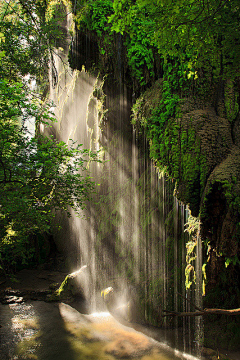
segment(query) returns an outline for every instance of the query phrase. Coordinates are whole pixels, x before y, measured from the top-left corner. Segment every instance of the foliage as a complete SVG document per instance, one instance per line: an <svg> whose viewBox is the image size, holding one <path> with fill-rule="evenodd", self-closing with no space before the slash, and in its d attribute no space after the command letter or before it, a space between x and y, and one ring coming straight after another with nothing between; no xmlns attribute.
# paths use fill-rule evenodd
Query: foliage
<svg viewBox="0 0 240 360"><path fill-rule="evenodd" d="M138 81L140 86L148 84L160 73L157 67L162 66L163 58L165 62L164 75L174 92L169 93L168 89L164 90L166 97L174 97L169 102L175 103L176 91L188 90L193 84L200 94L208 80L203 74L207 71L208 77L217 79L226 77L236 79L239 75L239 53L240 40L239 15L239 5L237 0L229 1L212 0L207 3L197 0L171 2L167 0L139 0L135 1L117 0L112 1L108 0L78 0L75 4L76 21L80 30L86 29L96 35L99 47L100 54L105 57L117 57L118 48L114 34L119 33L124 41L128 63L133 77ZM156 63L155 58L156 49L161 60ZM173 80L168 73L168 68L171 64ZM157 137L157 131L150 132ZM178 78L178 85L174 84ZM236 108L235 104L234 114L236 115ZM158 113L162 113L161 106ZM112 52L115 45L115 54ZM230 117L234 116L231 112Z"/></svg>
<svg viewBox="0 0 240 360"><path fill-rule="evenodd" d="M190 125L188 129L182 127L179 103L180 98L189 94L201 96L209 101L212 89L217 87L217 82L221 79L232 78L224 90L226 116L233 124L238 112L238 97L236 93L236 84L239 74L239 47L240 41L239 20L239 5L237 1L223 1L211 0L207 4L197 0L171 2L167 0L139 0L135 1L115 0L108 21L111 26L112 33L120 33L124 41L128 62L133 77L137 79L140 86L150 84L149 78L154 79L160 71L156 68L161 66L164 58L162 96L158 103L150 110L148 114L141 117L140 126L143 126L150 145L150 154L159 167L165 169L171 177L177 181L177 192L181 182L185 188L185 193L181 200L191 204L192 211L196 216L199 211L199 206L209 170L207 166L206 157L201 151L201 144L196 131ZM142 98L134 106L133 110L136 124L136 112L142 102ZM161 59L160 63L156 63L154 56L156 48ZM88 0L83 3L93 6ZM232 23L236 30L233 36ZM228 49L230 43L233 50Z"/></svg>
<svg viewBox="0 0 240 360"><path fill-rule="evenodd" d="M146 18L145 14L134 1L114 1L113 4L114 13L109 18L109 22L112 26L111 30L117 33L127 34L125 42L127 53L128 63L132 71L132 75L140 82L140 85L145 85L147 81L145 68L146 70L147 68L150 78L154 78L154 62L153 51L151 41L154 32L153 23L150 18Z"/></svg>
<svg viewBox="0 0 240 360"><path fill-rule="evenodd" d="M195 68L201 67L206 61L215 67L215 73L220 75L224 72L225 75L236 77L239 73L239 52L240 40L239 13L239 5L238 0L230 1L225 1L211 0L206 3L199 0L185 0L172 2L168 0L140 0L128 2L124 0L114 0L115 13L113 17L115 28L119 28L123 31L128 31L131 26L132 14L135 12L141 13L141 17L146 20L144 23L145 31L151 34L151 41L152 45L156 46L165 59L169 57L177 57L182 61L190 60Z"/></svg>
<svg viewBox="0 0 240 360"><path fill-rule="evenodd" d="M201 241L200 230L201 223L199 218L193 217L190 212L186 225L185 223L186 230L185 228L185 230L189 235L189 240L186 244L186 251L187 249L186 258L186 263L187 265L185 269L185 284L187 289L189 289L193 283L196 283L196 273L194 265L197 257L196 248L199 241ZM202 267L202 292L203 296L205 295L206 277L206 273L205 269L206 265L205 263Z"/></svg>
<svg viewBox="0 0 240 360"><path fill-rule="evenodd" d="M100 54L105 57L118 57L115 33L121 34L126 50L128 65L134 78L143 86L150 83L159 73L158 67L163 65L163 58L165 63L174 67L172 73L179 83L175 90L186 89L194 85L200 93L208 80L205 76L207 70L208 76L217 79L231 77L234 81L239 75L239 52L240 40L239 15L239 5L237 0L229 1L212 0L207 3L197 0L171 2L167 0L139 0L135 1L117 0L100 0L96 1L88 0L79 0L75 3L76 21L80 30L86 29L97 36ZM155 55L158 50L158 63L156 63ZM169 84L174 85L169 77ZM167 77L165 65L165 79ZM115 45L115 54L112 52Z"/></svg>
<svg viewBox="0 0 240 360"><path fill-rule="evenodd" d="M79 27L84 27L89 30L97 33L100 37L104 31L109 31L109 26L107 20L108 17L111 13L113 11L112 2L111 0L98 0L92 1L92 0L87 2L81 1L83 2L78 2L78 6L76 10L76 16L75 20Z"/></svg>
<svg viewBox="0 0 240 360"><path fill-rule="evenodd" d="M150 141L150 153L152 158L160 164L161 163L160 156L163 149L161 148L165 146L163 139L164 135L164 130L169 119L174 117L176 114L177 106L179 99L179 97L176 91L180 85L179 80L182 74L180 67L177 72L174 71L174 67L178 67L177 63L174 66L170 63L166 63L164 67L165 72L164 75L162 93L162 98L160 102L158 107L152 109L151 115L148 120L147 125L147 136Z"/></svg>
<svg viewBox="0 0 240 360"><path fill-rule="evenodd" d="M126 50L127 59L128 65L132 72L132 76L138 80L141 85L147 84L146 73L151 79L154 75L154 62L153 53L150 42L151 35L142 22L143 18L137 7L131 12L130 19L132 26L128 27L128 31L123 32L122 28L115 21L115 17L121 2L116 3L109 0L102 0L94 1L91 0L87 1L77 1L75 20L78 28L82 31L90 31L96 37L100 54L104 57L111 57L118 58L122 55L119 53L122 39ZM131 1L125 4L125 8L130 8ZM120 37L116 36L118 33Z"/></svg>
<svg viewBox="0 0 240 360"><path fill-rule="evenodd" d="M63 36L63 32L60 25L63 15L61 11L57 12L58 15L51 10L55 2L55 7L63 2L49 0L44 2L40 1L22 0L13 0L9 2L1 1L0 14L1 30L5 39L1 44L1 49L5 55L1 63L1 70L8 74L8 78L15 80L21 75L21 81L29 81L33 76L37 82L39 87L39 91L44 90L48 83L48 69L51 70L53 77L53 84L56 85L57 75L54 58L54 47Z"/></svg>
<svg viewBox="0 0 240 360"><path fill-rule="evenodd" d="M18 245L15 250L23 255L23 241L31 234L49 231L52 220L59 209L67 211L70 205L77 213L84 205L84 201L89 200L89 192L93 187L92 180L86 172L86 168L89 158L96 159L95 155L86 150L82 150L81 146L73 143L68 146L63 142L58 142L51 137L47 138L39 134L33 137L29 135L25 120L34 117L37 123L42 122L46 123L52 119L48 111L41 108L34 104L29 102L28 95L24 93L22 84L14 82L10 84L5 80L0 83L1 102L0 107L2 116L0 118L0 148L1 220L2 230L1 234L2 242L1 250L5 252L4 248L14 244Z"/></svg>
<svg viewBox="0 0 240 360"><path fill-rule="evenodd" d="M40 123L49 126L55 120L50 110L51 105L41 100L44 96L41 92L41 87L30 88L34 81L43 85L48 76L47 65L53 66L52 57L53 45L56 38L56 29L52 30L55 22L46 17L47 5L52 5L53 2L12 1L5 4L1 3L0 70L1 77L0 86L0 219L1 228L0 233L0 265L6 271L12 266L27 262L33 258L35 252L33 235L49 232L53 219L58 211L66 211L70 216L69 207L73 208L78 214L89 198L89 194L94 185L87 171L88 162L96 159L97 155L92 153L73 142L67 145L63 142L58 142L52 137L45 137L39 133ZM35 123L31 132L28 127L31 122ZM56 81L56 71L54 71Z"/></svg>

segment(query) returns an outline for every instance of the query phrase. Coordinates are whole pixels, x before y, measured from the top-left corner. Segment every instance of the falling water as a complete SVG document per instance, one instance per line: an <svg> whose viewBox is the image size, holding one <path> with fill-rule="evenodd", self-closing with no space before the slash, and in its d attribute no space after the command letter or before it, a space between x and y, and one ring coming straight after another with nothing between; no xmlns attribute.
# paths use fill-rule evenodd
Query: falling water
<svg viewBox="0 0 240 360"><path fill-rule="evenodd" d="M77 217L73 213L70 219L63 216L58 219L63 228L54 235L60 249L68 255L70 271L87 264L88 282L83 288L92 312L106 307L100 295L102 289L112 287L121 306L128 304L124 319L134 322L151 324L165 329L161 336L174 347L187 352L194 350L194 340L193 333L197 328L197 342L201 332L201 321L185 318L163 317L166 311L184 312L192 310L192 302L200 307L201 289L201 255L200 240L198 245L197 280L196 289L185 290L185 264L187 235L184 231L184 225L187 221L188 211L173 195L174 183L158 171L148 157L148 145L143 134L138 134L132 128L130 121L132 101L132 95L125 83L123 67L121 60L121 39L118 37L119 59L117 68L118 76L110 76L104 83L84 70L64 69L59 58L55 59L59 75L58 88L51 91L51 97L55 103L58 122L51 130L57 139L67 142L72 139L93 150L101 150L103 164L90 164L91 174L98 185L94 198L83 212L84 219ZM84 64L80 61L79 44L84 47L82 53L88 56L85 65L89 63L94 47L87 35L84 41L76 38L72 48L73 62L78 69ZM103 95L102 86L106 97L104 105L108 112L103 116L104 108L99 95Z"/></svg>

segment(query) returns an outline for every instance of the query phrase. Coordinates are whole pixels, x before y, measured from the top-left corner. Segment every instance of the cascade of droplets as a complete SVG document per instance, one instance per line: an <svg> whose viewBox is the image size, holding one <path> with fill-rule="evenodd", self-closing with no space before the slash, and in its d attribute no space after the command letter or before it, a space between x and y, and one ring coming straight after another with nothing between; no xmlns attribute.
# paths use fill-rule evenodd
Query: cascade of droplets
<svg viewBox="0 0 240 360"><path fill-rule="evenodd" d="M138 311L135 321L140 320L164 328L166 341L171 334L172 346L190 352L194 342L194 329L198 345L201 337L201 320L197 319L165 317L167 311L183 312L193 310L195 304L201 308L201 241L197 247L196 278L196 287L186 290L185 283L186 249L187 235L184 231L188 216L188 209L173 196L174 185L170 179L159 173L153 163L149 158L148 145L144 134L138 134L132 127L130 123L132 95L125 85L123 64L121 61L122 41L120 36L117 40L118 56L118 79L111 77L105 82L104 89L106 96L105 105L108 111L104 124L100 124L99 99L94 96L94 90L100 81L85 72L64 73L58 61L59 85L52 96L57 105L59 121L52 130L57 139L67 141L71 138L94 150L102 149L104 163L90 165L91 175L98 184L94 200L90 202L84 212L85 218L81 219L72 214L72 218L62 220L62 230L55 235L59 245L69 256L71 270L87 264L86 277L87 281L83 290L93 312L104 306L100 291L107 287L112 287L119 298L119 304L129 302L133 297ZM89 57L85 63L91 63L91 56L94 49L89 38L85 36L80 42L83 49L82 53ZM80 57L79 45L76 40L72 48L74 63L76 67Z"/></svg>

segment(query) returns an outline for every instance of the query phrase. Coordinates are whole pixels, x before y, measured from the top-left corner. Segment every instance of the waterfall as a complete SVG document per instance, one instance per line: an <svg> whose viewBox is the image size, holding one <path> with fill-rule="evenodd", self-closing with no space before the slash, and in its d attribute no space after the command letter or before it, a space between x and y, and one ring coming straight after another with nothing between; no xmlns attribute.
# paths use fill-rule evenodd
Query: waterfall
<svg viewBox="0 0 240 360"><path fill-rule="evenodd" d="M200 307L201 289L201 242L197 247L198 261L196 265L197 281L196 288L185 290L186 241L188 235L183 231L188 215L188 209L173 196L174 186L173 182L163 174L160 174L148 156L148 145L144 136L133 130L130 122L132 101L132 95L124 83L122 76L118 80L110 77L104 82L85 71L73 70L64 68L60 59L56 58L59 80L57 89L51 91L51 97L56 105L56 114L58 121L51 130L57 139L67 142L71 139L93 150L101 150L103 164L95 163L90 165L91 174L98 185L93 199L83 212L84 218L79 218L72 212L72 218L61 216L58 220L63 228L54 235L59 248L68 255L70 272L86 264L88 271L88 283L84 287L85 294L90 304L91 311L106 308L100 291L106 288L113 288L119 300L119 307L127 304L128 310L125 315L133 322L144 322L164 328L165 341L172 341L172 346L190 352L196 343L193 337L194 330L198 328L197 342L201 336L201 321L187 318L163 317L165 310L178 312L192 310L192 302ZM84 54L90 54L92 50L89 39L86 38ZM108 111L104 116L101 98L102 86L106 97L104 106ZM74 53L78 54L77 38L75 40ZM173 337L169 329L175 328ZM120 72L123 64L119 63ZM77 54L74 61L77 65Z"/></svg>

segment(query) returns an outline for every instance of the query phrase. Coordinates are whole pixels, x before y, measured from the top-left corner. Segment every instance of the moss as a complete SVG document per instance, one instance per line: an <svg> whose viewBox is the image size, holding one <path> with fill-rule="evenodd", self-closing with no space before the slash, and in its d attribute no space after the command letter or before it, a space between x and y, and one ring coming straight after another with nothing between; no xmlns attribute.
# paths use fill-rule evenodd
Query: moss
<svg viewBox="0 0 240 360"><path fill-rule="evenodd" d="M226 113L228 120L232 123L236 118L239 111L238 96L238 92L236 91L234 83L231 81L229 79L226 83L224 91L224 101L225 105Z"/></svg>
<svg viewBox="0 0 240 360"><path fill-rule="evenodd" d="M58 288L48 297L48 301L57 301L68 298L73 298L77 296L79 296L83 297L83 295L81 289L77 284L76 279L70 274L66 276L64 280Z"/></svg>
<svg viewBox="0 0 240 360"><path fill-rule="evenodd" d="M150 155L155 159L157 164L160 169L165 169L169 175L176 181L176 191L177 197L185 203L189 204L193 214L197 216L199 212L201 202L201 198L205 188L207 179L214 162L216 165L217 159L212 159L208 155L208 151L215 147L216 141L214 134L210 134L214 141L212 143L209 150L209 142L206 136L205 130L209 131L208 125L211 120L207 111L197 111L197 104L188 99L182 99L179 103L175 117L169 117L163 128L156 126L151 127L151 124L157 121L158 114L155 110L159 105L162 99L163 80L158 81L139 98L133 108L133 123L136 128L149 128L148 133L150 148ZM225 142L223 131L221 135L222 138L221 145ZM215 123L217 128L217 120L215 115Z"/></svg>
<svg viewBox="0 0 240 360"><path fill-rule="evenodd" d="M222 239L210 238L217 251L234 260L239 252L237 244L239 236L237 228L240 198L238 193L239 158L235 163L224 168L222 167L232 150L233 145L231 123L234 123L238 110L238 100L233 83L227 81L224 87L222 81L213 83L211 73L213 69L208 69L206 64L199 72L192 94L183 95L189 89L189 85L184 84L185 90L179 84L184 82L184 69L173 60L165 70L164 78L157 81L138 98L132 109L132 123L138 131L138 139L142 134L147 135L149 141L150 155L160 170L166 171L176 184L175 195L190 207L192 214L197 217L200 213L206 232L222 233ZM129 66L127 56L127 39L117 35L107 34L104 21L106 13L111 12L111 5L109 1L110 7L103 10L104 16L96 24L92 21L95 9L93 4L91 11L87 11L79 23L84 22L80 32L84 34L84 42L88 38L90 46L89 66L103 74L114 72L113 78L120 78L119 74L130 80L128 84L132 89L133 78L128 74ZM119 211L119 200L123 193L131 194L132 184L126 182L121 188L118 194L103 194L99 203L98 235L97 252L101 256L101 247L107 247L114 253L115 267L120 274L127 276L128 281L134 281L134 268L136 264L132 255L134 247L132 239L128 239L128 244L123 250L121 235L119 231L119 225L123 219ZM141 243L145 237L154 250L155 245L154 238L158 239L158 235L152 229L152 217L155 209L158 205L149 200L149 184L145 183L145 175L139 180L137 192L144 193L140 200L142 205L138 215L140 227L139 243L142 247L148 245ZM173 263L173 252L174 234L173 227L169 218L166 225L168 229L167 246L169 253L169 264ZM220 222L214 213L216 209L213 194L217 183L218 191L225 199L221 206L223 217ZM146 285L143 304L149 294L152 299L159 286L152 283ZM115 176L115 170L119 165L123 167L123 160L119 158L111 163L112 180L118 185L118 180ZM102 87L97 87L92 94L103 103L103 96ZM148 299L148 314L153 313L154 304ZM105 114L102 107L100 112L105 126ZM112 142L118 142L118 134L112 136ZM222 177L217 171L221 167ZM207 234L205 244L210 239ZM84 43L78 42L84 49ZM173 282L172 273L169 282ZM84 62L87 54L83 54ZM133 259L126 264L128 258ZM207 74L201 76L201 71ZM89 16L90 22L85 21Z"/></svg>
<svg viewBox="0 0 240 360"><path fill-rule="evenodd" d="M205 98L203 103L200 98L190 96L179 100L175 114L167 118L163 124L158 121L159 112L155 110L163 99L163 81L159 81L139 97L133 108L133 123L136 128L146 132L149 140L150 154L160 169L164 169L175 182L175 195L186 204L188 204L193 216L199 216L202 226L201 235L209 252L206 261L207 286L206 287L208 307L218 307L235 308L239 307L239 299L240 279L239 275L240 251L240 152L238 147L233 143L231 122L234 122L238 111L237 98L233 84L227 82L228 86L225 86L225 111L223 99L221 97L221 84L216 85L216 100L212 94L209 99ZM166 223L169 233L166 244L169 259L173 257L174 232L170 230L171 226L171 217L169 216ZM224 336L219 341L227 347L231 339L233 349L239 336L235 337L225 330ZM168 283L173 285L174 279L170 271ZM216 305L216 298L221 302ZM212 107L215 100L216 106ZM182 274L178 274L179 280Z"/></svg>

